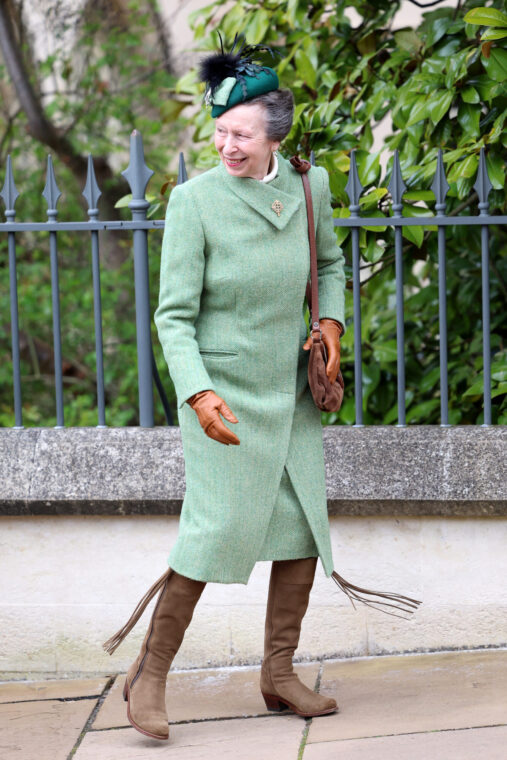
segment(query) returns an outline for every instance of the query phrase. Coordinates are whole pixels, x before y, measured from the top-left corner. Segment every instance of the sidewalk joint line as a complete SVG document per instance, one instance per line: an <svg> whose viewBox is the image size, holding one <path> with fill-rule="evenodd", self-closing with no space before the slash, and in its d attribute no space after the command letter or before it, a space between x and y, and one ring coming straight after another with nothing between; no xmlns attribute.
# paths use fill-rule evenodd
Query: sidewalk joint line
<svg viewBox="0 0 507 760"><path fill-rule="evenodd" d="M101 707L108 695L116 679L116 675L111 675L108 679L100 696L99 697L95 706L91 712L83 728L78 737L67 758L67 760L71 760L77 751L85 736L90 730L93 722Z"/></svg>
<svg viewBox="0 0 507 760"><path fill-rule="evenodd" d="M249 715L220 716L218 717L198 718L183 720L169 721L170 726L205 723L210 722L241 720L264 718L276 719L293 715L299 717L294 713L288 709L287 710L276 714L264 713ZM131 723L127 723L120 726L115 726L100 728L90 728L89 733L102 732L112 730L116 730L128 728L132 728Z"/></svg>
<svg viewBox="0 0 507 760"><path fill-rule="evenodd" d="M101 693L97 693L99 694L81 696L69 697L44 697L31 699L15 700L11 700L0 703L1 704L20 704L36 702L55 701L61 702L74 701L80 701L90 699L96 699L101 697Z"/></svg>
<svg viewBox="0 0 507 760"><path fill-rule="evenodd" d="M311 724L312 724L313 718L312 717L304 719L306 724L303 731L301 742L299 747L298 752L297 760L302 760L304 751L306 747L306 744Z"/></svg>
<svg viewBox="0 0 507 760"><path fill-rule="evenodd" d="M313 719L314 718L310 717L305 719L305 724L302 735L300 746L299 745L297 760L302 760L306 745L309 732ZM321 679L323 671L324 659L322 659L318 661L319 663L319 667L314 688L317 693L320 693L320 687Z"/></svg>
<svg viewBox="0 0 507 760"><path fill-rule="evenodd" d="M387 738L401 736L405 736L452 732L466 731L470 731L490 728L503 727L507 727L507 723L500 723L498 724L474 725L470 726L453 728L432 729L417 731L405 731L397 733L379 734L364 736L353 736L342 738L338 738L318 740L316 744L334 743L352 741L362 741L375 738Z"/></svg>

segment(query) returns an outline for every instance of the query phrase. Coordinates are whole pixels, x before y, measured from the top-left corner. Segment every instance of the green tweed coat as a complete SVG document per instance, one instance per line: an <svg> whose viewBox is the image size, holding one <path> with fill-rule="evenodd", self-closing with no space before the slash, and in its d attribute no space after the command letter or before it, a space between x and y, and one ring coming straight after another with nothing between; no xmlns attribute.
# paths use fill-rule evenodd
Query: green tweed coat
<svg viewBox="0 0 507 760"><path fill-rule="evenodd" d="M327 577L333 570L327 507L321 419L307 383L308 353L302 347L308 335L304 317L305 291L310 269L306 208L301 178L288 161L278 154L278 175L269 182L229 175L223 163L173 188L167 209L161 261L159 303L154 318L176 394L185 465L186 487L177 538L167 562L177 572L194 579L210 582L246 584L256 561L320 556ZM344 322L344 260L334 232L328 174L323 167L312 167L309 173L314 207L318 259L320 315ZM195 412L185 401L196 392L210 388L224 399L240 422L227 424L240 440L240 444L228 446L206 436ZM283 205L279 215L271 208L275 200Z"/></svg>

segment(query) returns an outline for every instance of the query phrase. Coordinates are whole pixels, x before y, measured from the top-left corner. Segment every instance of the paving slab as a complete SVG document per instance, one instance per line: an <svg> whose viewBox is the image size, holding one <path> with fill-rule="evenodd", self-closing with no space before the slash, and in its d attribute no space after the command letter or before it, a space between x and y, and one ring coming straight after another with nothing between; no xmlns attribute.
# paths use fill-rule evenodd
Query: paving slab
<svg viewBox="0 0 507 760"><path fill-rule="evenodd" d="M139 760L152 757L182 760L209 760L214 757L223 760L296 760L306 722L297 715L290 716L275 715L266 717L185 723L170 726L169 741L162 741L148 738L133 728L87 732L72 760Z"/></svg>
<svg viewBox="0 0 507 760"><path fill-rule="evenodd" d="M166 701L170 724L182 721L255 716L269 714L259 688L260 666L252 668L226 668L169 672L166 690ZM122 693L126 674L120 674L116 679L108 695L101 707L91 728L96 729L130 726L126 714L126 705ZM320 663L296 663L293 668L305 685L314 690Z"/></svg>
<svg viewBox="0 0 507 760"><path fill-rule="evenodd" d="M507 726L467 729L350 740L323 742L306 746L302 760L427 760L431 758L450 760L505 760L507 743Z"/></svg>
<svg viewBox="0 0 507 760"><path fill-rule="evenodd" d="M20 702L0 705L0 757L6 760L66 760L85 725L98 700L94 699L84 699L75 701L60 701Z"/></svg>
<svg viewBox="0 0 507 760"><path fill-rule="evenodd" d="M396 734L501 725L507 723L507 650L474 651L382 657L324 662L319 692L337 699L339 713L313 718L308 735L308 744L319 742Z"/></svg>
<svg viewBox="0 0 507 760"><path fill-rule="evenodd" d="M71 698L101 695L109 679L105 678L95 678L93 679L57 679L42 681L25 681L0 683L0 703L59 698Z"/></svg>

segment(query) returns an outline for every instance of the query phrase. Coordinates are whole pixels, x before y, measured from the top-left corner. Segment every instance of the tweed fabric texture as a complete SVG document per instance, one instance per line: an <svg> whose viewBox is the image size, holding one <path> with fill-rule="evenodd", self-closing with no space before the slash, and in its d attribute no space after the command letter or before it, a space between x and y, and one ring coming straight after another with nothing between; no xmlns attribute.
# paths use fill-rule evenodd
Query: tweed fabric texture
<svg viewBox="0 0 507 760"><path fill-rule="evenodd" d="M263 545L256 560L277 560L307 557L316 557L319 553L312 532L291 481L286 467L284 467L275 505L270 520Z"/></svg>
<svg viewBox="0 0 507 760"><path fill-rule="evenodd" d="M321 417L307 384L308 353L302 349L308 332L303 315L310 264L305 200L301 179L288 160L278 153L278 175L268 183L229 175L223 163L173 188L167 209L161 261L159 303L154 319L176 393L185 464L186 488L177 538L167 562L178 573L207 582L246 583L258 559L292 559L319 554L327 577L333 572L327 508ZM315 214L320 315L344 322L344 259L334 232L328 175L324 168L313 166L309 173ZM222 419L240 438L240 445L225 445L206 436L193 409L184 401L196 392L210 388L223 398L239 420L235 425ZM272 209L275 200L283 205L279 215ZM292 505L293 519L287 520Z"/></svg>

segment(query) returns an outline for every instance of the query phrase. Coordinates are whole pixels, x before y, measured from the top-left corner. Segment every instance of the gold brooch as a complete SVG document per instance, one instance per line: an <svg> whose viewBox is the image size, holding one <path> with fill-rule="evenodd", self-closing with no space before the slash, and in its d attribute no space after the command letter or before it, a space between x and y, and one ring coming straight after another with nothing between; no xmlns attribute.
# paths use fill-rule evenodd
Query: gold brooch
<svg viewBox="0 0 507 760"><path fill-rule="evenodd" d="M274 210L278 217L279 217L281 212L283 208L283 204L279 200L275 200L272 205L271 208Z"/></svg>

